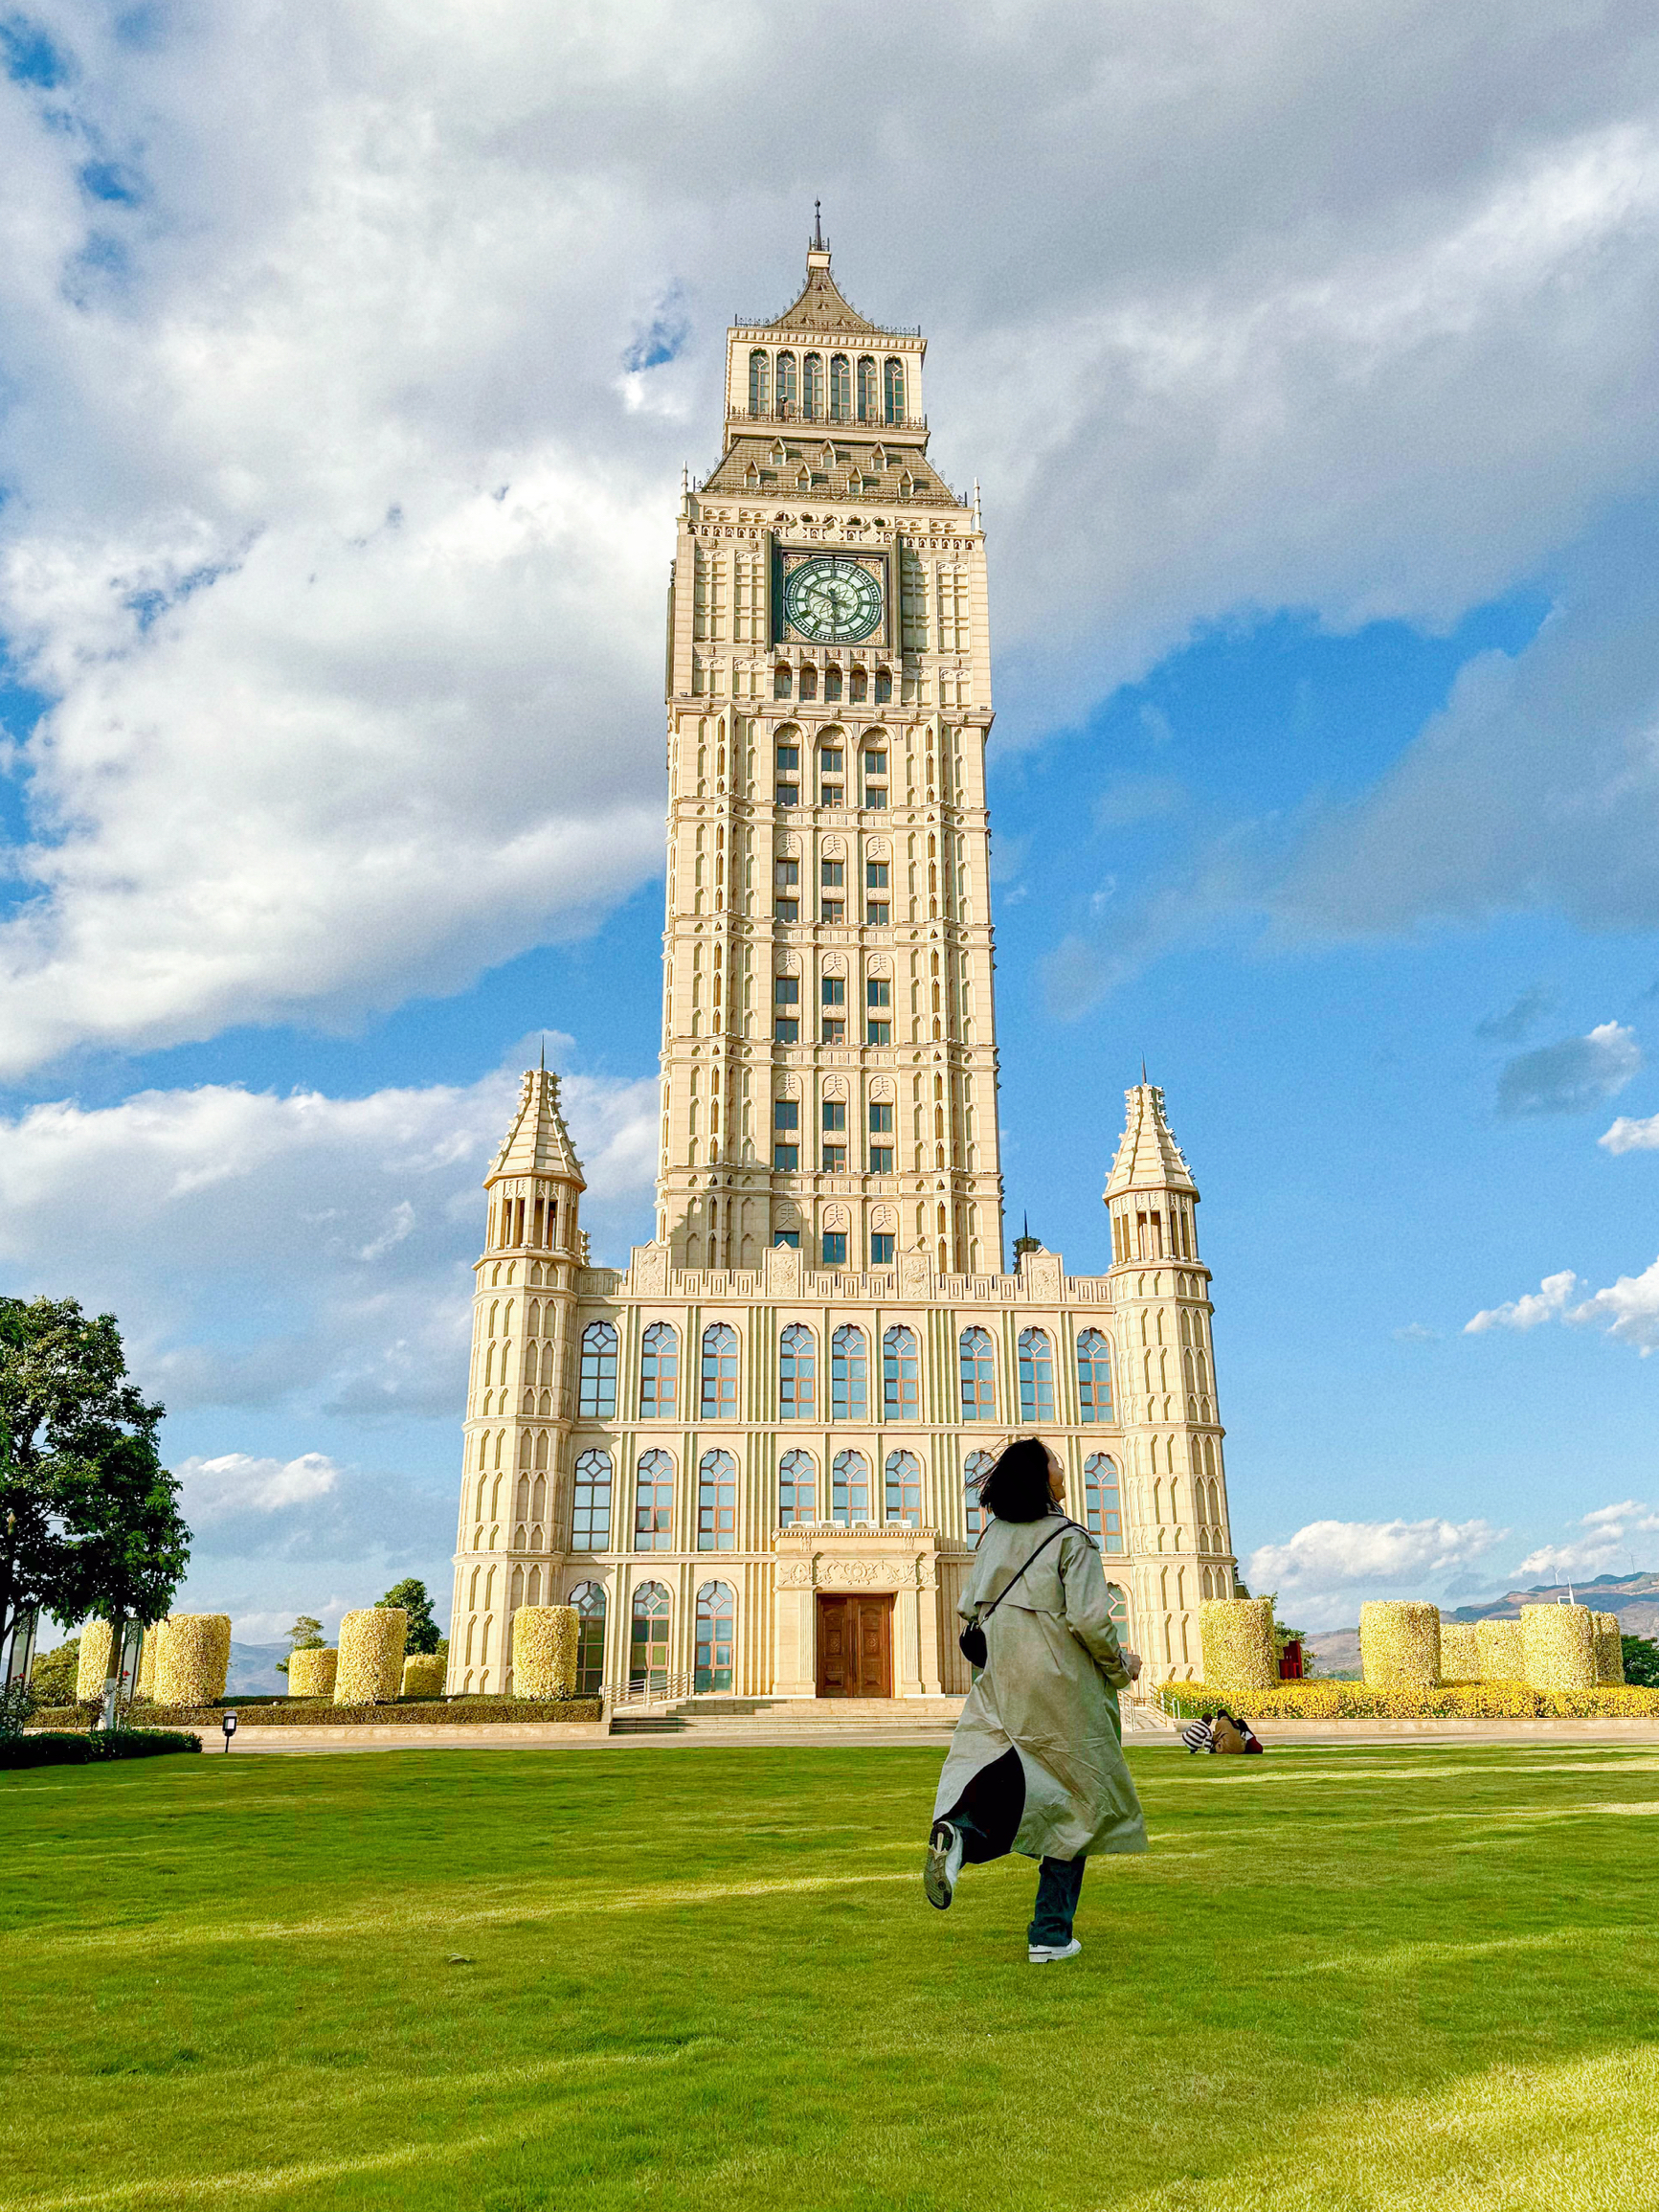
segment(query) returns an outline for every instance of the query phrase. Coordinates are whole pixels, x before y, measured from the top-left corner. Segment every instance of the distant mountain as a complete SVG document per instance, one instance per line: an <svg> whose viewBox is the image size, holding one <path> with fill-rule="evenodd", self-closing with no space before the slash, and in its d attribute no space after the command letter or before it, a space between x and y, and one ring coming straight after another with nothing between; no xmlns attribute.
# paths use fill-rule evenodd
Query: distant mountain
<svg viewBox="0 0 1659 2212"><path fill-rule="evenodd" d="M1587 1580L1512 1591L1485 1604L1443 1614L1443 1619L1458 1622L1518 1618L1521 1605L1575 1600L1598 1611L1617 1614L1623 1634L1659 1639L1659 1574L1640 1572L1621 1577L1607 1574ZM1321 1632L1306 1639L1307 1649L1314 1656L1317 1676L1337 1680L1361 1678L1361 1665L1357 1627Z"/></svg>
<svg viewBox="0 0 1659 2212"><path fill-rule="evenodd" d="M1314 1672L1320 1679L1359 1680L1361 1675L1359 1641L1357 1628L1320 1632L1305 1639L1305 1649L1312 1654L1315 1663Z"/></svg>
<svg viewBox="0 0 1659 2212"><path fill-rule="evenodd" d="M287 1690L286 1677L276 1671L275 1661L288 1655L286 1642L265 1645L245 1644L233 1640L230 1647L230 1663L227 1682L227 1695L282 1694Z"/></svg>

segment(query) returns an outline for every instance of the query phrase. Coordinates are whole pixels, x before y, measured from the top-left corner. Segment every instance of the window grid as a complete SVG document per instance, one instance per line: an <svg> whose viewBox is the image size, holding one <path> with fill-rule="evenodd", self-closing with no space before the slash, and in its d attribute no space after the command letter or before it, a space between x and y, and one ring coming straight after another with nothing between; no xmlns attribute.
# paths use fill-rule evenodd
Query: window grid
<svg viewBox="0 0 1659 2212"><path fill-rule="evenodd" d="M1084 1473L1086 1524L1089 1533L1099 1538L1104 1552L1120 1554L1123 1550L1119 1477L1115 1462L1108 1456L1096 1454L1086 1458Z"/></svg>
<svg viewBox="0 0 1659 2212"><path fill-rule="evenodd" d="M784 1329L780 1343L779 1380L780 1417L785 1420L812 1420L815 1416L816 1391L816 1343L812 1330L797 1322Z"/></svg>
<svg viewBox="0 0 1659 2212"><path fill-rule="evenodd" d="M733 1685L734 1625L735 1596L729 1586L715 1581L703 1586L697 1593L694 1688L697 1693L729 1693Z"/></svg>
<svg viewBox="0 0 1659 2212"><path fill-rule="evenodd" d="M1087 1329L1078 1339L1077 1355L1080 1418L1084 1424L1110 1423L1113 1418L1113 1405L1110 1342L1099 1330Z"/></svg>
<svg viewBox="0 0 1659 2212"><path fill-rule="evenodd" d="M737 1483L735 1459L728 1451L716 1450L704 1454L699 1473L698 1550L732 1550L735 1546Z"/></svg>
<svg viewBox="0 0 1659 2212"><path fill-rule="evenodd" d="M779 1464L778 1484L778 1520L780 1527L813 1524L817 1517L816 1465L810 1455L804 1451L794 1450L783 1455Z"/></svg>
<svg viewBox="0 0 1659 2212"><path fill-rule="evenodd" d="M633 1687L665 1688L667 1680L669 1614L670 1605L668 1591L661 1585L651 1581L637 1588L632 1602L629 1675Z"/></svg>
<svg viewBox="0 0 1659 2212"><path fill-rule="evenodd" d="M994 1354L991 1339L985 1330L973 1328L963 1332L959 1342L959 1364L961 1418L965 1421L994 1421L996 1417Z"/></svg>
<svg viewBox="0 0 1659 2212"><path fill-rule="evenodd" d="M1046 1332L1037 1329L1021 1331L1019 1341L1019 1378L1021 1422L1050 1424L1055 1420L1055 1399L1052 1350Z"/></svg>
<svg viewBox="0 0 1659 2212"><path fill-rule="evenodd" d="M674 1462L667 1453L655 1449L643 1455L637 1469L634 1528L634 1549L640 1551L673 1548L673 1518Z"/></svg>
<svg viewBox="0 0 1659 2212"><path fill-rule="evenodd" d="M837 1524L846 1525L867 1522L869 1518L869 1467L863 1455L853 1450L837 1454L832 1472L832 1519Z"/></svg>
<svg viewBox="0 0 1659 2212"><path fill-rule="evenodd" d="M921 1524L922 1490L920 1464L912 1454L902 1451L889 1454L886 1465L886 1520L918 1528Z"/></svg>
<svg viewBox="0 0 1659 2212"><path fill-rule="evenodd" d="M578 1417L594 1419L609 1419L615 1417L617 1364L617 1332L610 1322L594 1321L583 1330L580 1348Z"/></svg>
<svg viewBox="0 0 1659 2212"><path fill-rule="evenodd" d="M868 1368L866 1341L863 1330L846 1323L837 1329L832 1341L831 1374L831 1418L836 1422L863 1421L868 1418Z"/></svg>
<svg viewBox="0 0 1659 2212"><path fill-rule="evenodd" d="M656 1321L645 1330L641 1350L640 1416L644 1419L669 1419L675 1416L678 1382L678 1334L671 1324Z"/></svg>
<svg viewBox="0 0 1659 2212"><path fill-rule="evenodd" d="M886 1420L919 1420L919 1366L916 1337L908 1327L896 1326L887 1330L884 1338L884 1413ZM876 1246L882 1239L872 1236L872 1257ZM892 1238L887 1238L889 1256Z"/></svg>
<svg viewBox="0 0 1659 2212"><path fill-rule="evenodd" d="M580 1584L572 1591L570 1601L577 1613L578 1624L575 1691L580 1696L596 1695L603 1688L606 1594L603 1585L590 1581Z"/></svg>
<svg viewBox="0 0 1659 2212"><path fill-rule="evenodd" d="M575 1467L572 1514L572 1549L575 1551L603 1551L609 1547L613 1467L609 1453L593 1447L579 1455Z"/></svg>
<svg viewBox="0 0 1659 2212"><path fill-rule="evenodd" d="M986 1511L980 1500L980 1487L995 1464L995 1456L987 1451L978 1451L970 1456L964 1466L964 1518L966 1534L975 1538L982 1533L986 1521Z"/></svg>
<svg viewBox="0 0 1659 2212"><path fill-rule="evenodd" d="M708 1327L704 1333L702 1366L702 1412L704 1418L735 1419L737 1414L738 1347L736 1334L727 1323L716 1323Z"/></svg>

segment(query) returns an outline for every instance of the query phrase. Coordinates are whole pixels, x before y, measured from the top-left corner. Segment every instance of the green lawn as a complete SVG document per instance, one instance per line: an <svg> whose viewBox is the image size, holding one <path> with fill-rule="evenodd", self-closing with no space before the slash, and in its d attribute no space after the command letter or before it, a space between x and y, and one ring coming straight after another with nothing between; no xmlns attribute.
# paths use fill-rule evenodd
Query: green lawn
<svg viewBox="0 0 1659 2212"><path fill-rule="evenodd" d="M1079 1918L1083 1958L1041 1971L1023 1961L1034 1868L1019 1859L970 1873L949 1916L926 1907L916 1872L940 1754L912 1749L497 1751L190 1758L0 1776L0 1894L7 2083L0 2140L0 2203L8 2206L656 2207L1069 2212L1107 2206L1198 2212L1340 2212L1349 2207L1635 2209L1659 2201L1659 1947L1652 1929L1659 1847L1659 1746L1286 1749L1255 1761L1193 1760L1158 1748L1133 1756L1154 1845L1149 1857L1091 1866Z"/></svg>

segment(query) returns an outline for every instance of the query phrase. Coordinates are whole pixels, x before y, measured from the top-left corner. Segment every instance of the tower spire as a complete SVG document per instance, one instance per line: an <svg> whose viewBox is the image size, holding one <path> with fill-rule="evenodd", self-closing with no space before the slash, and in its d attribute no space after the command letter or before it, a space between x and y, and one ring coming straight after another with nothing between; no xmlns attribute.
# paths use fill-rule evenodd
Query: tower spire
<svg viewBox="0 0 1659 2212"><path fill-rule="evenodd" d="M821 200L815 197L815 217L814 234L812 241L812 251L822 252L826 250L821 232Z"/></svg>

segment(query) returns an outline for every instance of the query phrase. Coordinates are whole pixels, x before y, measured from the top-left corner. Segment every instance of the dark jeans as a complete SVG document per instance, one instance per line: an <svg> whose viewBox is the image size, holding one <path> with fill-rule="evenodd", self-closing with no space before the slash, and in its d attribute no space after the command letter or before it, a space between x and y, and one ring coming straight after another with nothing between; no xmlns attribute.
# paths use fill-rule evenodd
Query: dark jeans
<svg viewBox="0 0 1659 2212"><path fill-rule="evenodd" d="M1084 1857L1068 1862L1044 1857L1041 1862L1034 1916L1028 1927L1028 1946L1063 1948L1069 1942L1087 1862ZM965 1804L961 1803L947 1817L963 1838L965 1863L979 1863L1006 1854L1007 1842L995 1849L995 1840L987 1836Z"/></svg>

